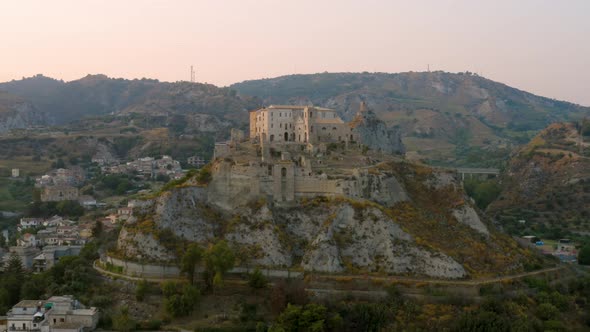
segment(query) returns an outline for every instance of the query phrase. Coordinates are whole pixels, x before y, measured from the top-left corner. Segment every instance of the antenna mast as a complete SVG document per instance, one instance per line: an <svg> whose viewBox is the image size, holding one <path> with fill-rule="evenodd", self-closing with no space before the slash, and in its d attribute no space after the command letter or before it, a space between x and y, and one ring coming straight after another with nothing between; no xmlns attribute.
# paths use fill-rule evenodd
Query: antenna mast
<svg viewBox="0 0 590 332"><path fill-rule="evenodd" d="M196 75L195 70L194 70L192 65L191 64L190 71L190 82L193 83L195 82Z"/></svg>

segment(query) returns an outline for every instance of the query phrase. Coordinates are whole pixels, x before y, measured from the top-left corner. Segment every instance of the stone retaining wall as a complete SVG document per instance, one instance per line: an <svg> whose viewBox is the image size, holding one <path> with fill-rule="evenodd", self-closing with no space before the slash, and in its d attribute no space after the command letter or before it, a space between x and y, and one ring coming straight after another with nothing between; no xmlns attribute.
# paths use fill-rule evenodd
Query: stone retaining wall
<svg viewBox="0 0 590 332"><path fill-rule="evenodd" d="M134 277L153 278L176 278L180 276L180 271L178 267L174 265L142 264L137 262L127 261L106 255L101 258L101 262L105 264L109 263L116 267L120 267L123 269L122 274ZM272 278L303 278L303 272L285 270L265 269L260 269L265 276ZM251 272L254 268L236 267L229 271L230 274L243 274Z"/></svg>

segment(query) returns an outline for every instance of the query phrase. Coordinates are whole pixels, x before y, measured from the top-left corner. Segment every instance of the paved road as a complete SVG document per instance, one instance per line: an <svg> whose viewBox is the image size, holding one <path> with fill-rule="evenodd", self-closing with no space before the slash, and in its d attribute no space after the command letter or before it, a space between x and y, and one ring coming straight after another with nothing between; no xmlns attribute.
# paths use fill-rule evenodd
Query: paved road
<svg viewBox="0 0 590 332"><path fill-rule="evenodd" d="M336 281L344 279L355 280L364 280L388 282L392 283L397 282L422 283L445 285L475 286L512 280L521 279L525 277L537 275L566 269L566 266L562 265L560 266L512 275L492 278L486 278L474 280L445 280L422 278L417 278L398 276L388 276L384 277L365 275L350 275L342 274L336 275L316 274L312 274L312 279L321 280L332 280ZM103 269L94 262L93 266L95 270L104 275L135 281L144 280L151 282L160 282L168 280L181 280L181 278L152 278L134 277L108 271Z"/></svg>
<svg viewBox="0 0 590 332"><path fill-rule="evenodd" d="M398 282L421 283L449 285L475 286L512 280L521 279L525 277L537 275L561 270L565 270L566 266L556 266L558 267L547 268L539 270L511 275L492 278L487 278L472 280L443 280L423 278L417 278L397 276L389 276L385 277L364 275L366 276L358 275L317 275L318 279L336 280L346 278L346 279L367 280L389 282Z"/></svg>

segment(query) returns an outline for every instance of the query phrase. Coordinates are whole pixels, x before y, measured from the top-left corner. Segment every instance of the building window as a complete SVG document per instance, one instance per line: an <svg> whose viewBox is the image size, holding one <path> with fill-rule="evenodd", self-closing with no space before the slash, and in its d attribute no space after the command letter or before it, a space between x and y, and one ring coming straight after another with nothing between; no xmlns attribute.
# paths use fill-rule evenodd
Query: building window
<svg viewBox="0 0 590 332"><path fill-rule="evenodd" d="M271 134L270 136L270 140L271 142L274 141L274 134Z"/></svg>
<svg viewBox="0 0 590 332"><path fill-rule="evenodd" d="M333 127L332 130L337 130L336 127Z"/></svg>
<svg viewBox="0 0 590 332"><path fill-rule="evenodd" d="M271 122L271 128L273 128L273 124Z"/></svg>
<svg viewBox="0 0 590 332"><path fill-rule="evenodd" d="M310 112L309 115L310 119L312 117L313 113L314 112Z"/></svg>
<svg viewBox="0 0 590 332"><path fill-rule="evenodd" d="M285 132L284 135L284 141L288 141L288 139L289 137L287 132Z"/></svg>
<svg viewBox="0 0 590 332"><path fill-rule="evenodd" d="M287 171L285 167L284 166L281 170L281 175L283 178L286 177L287 173Z"/></svg>

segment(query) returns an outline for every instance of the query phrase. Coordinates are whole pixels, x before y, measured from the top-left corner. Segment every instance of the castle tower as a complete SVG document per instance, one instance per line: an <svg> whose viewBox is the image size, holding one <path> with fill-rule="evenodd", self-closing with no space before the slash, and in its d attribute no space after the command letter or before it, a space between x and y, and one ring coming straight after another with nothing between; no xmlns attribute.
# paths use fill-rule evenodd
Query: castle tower
<svg viewBox="0 0 590 332"><path fill-rule="evenodd" d="M367 110L366 103L363 101L360 102L359 112L363 113L368 111Z"/></svg>

